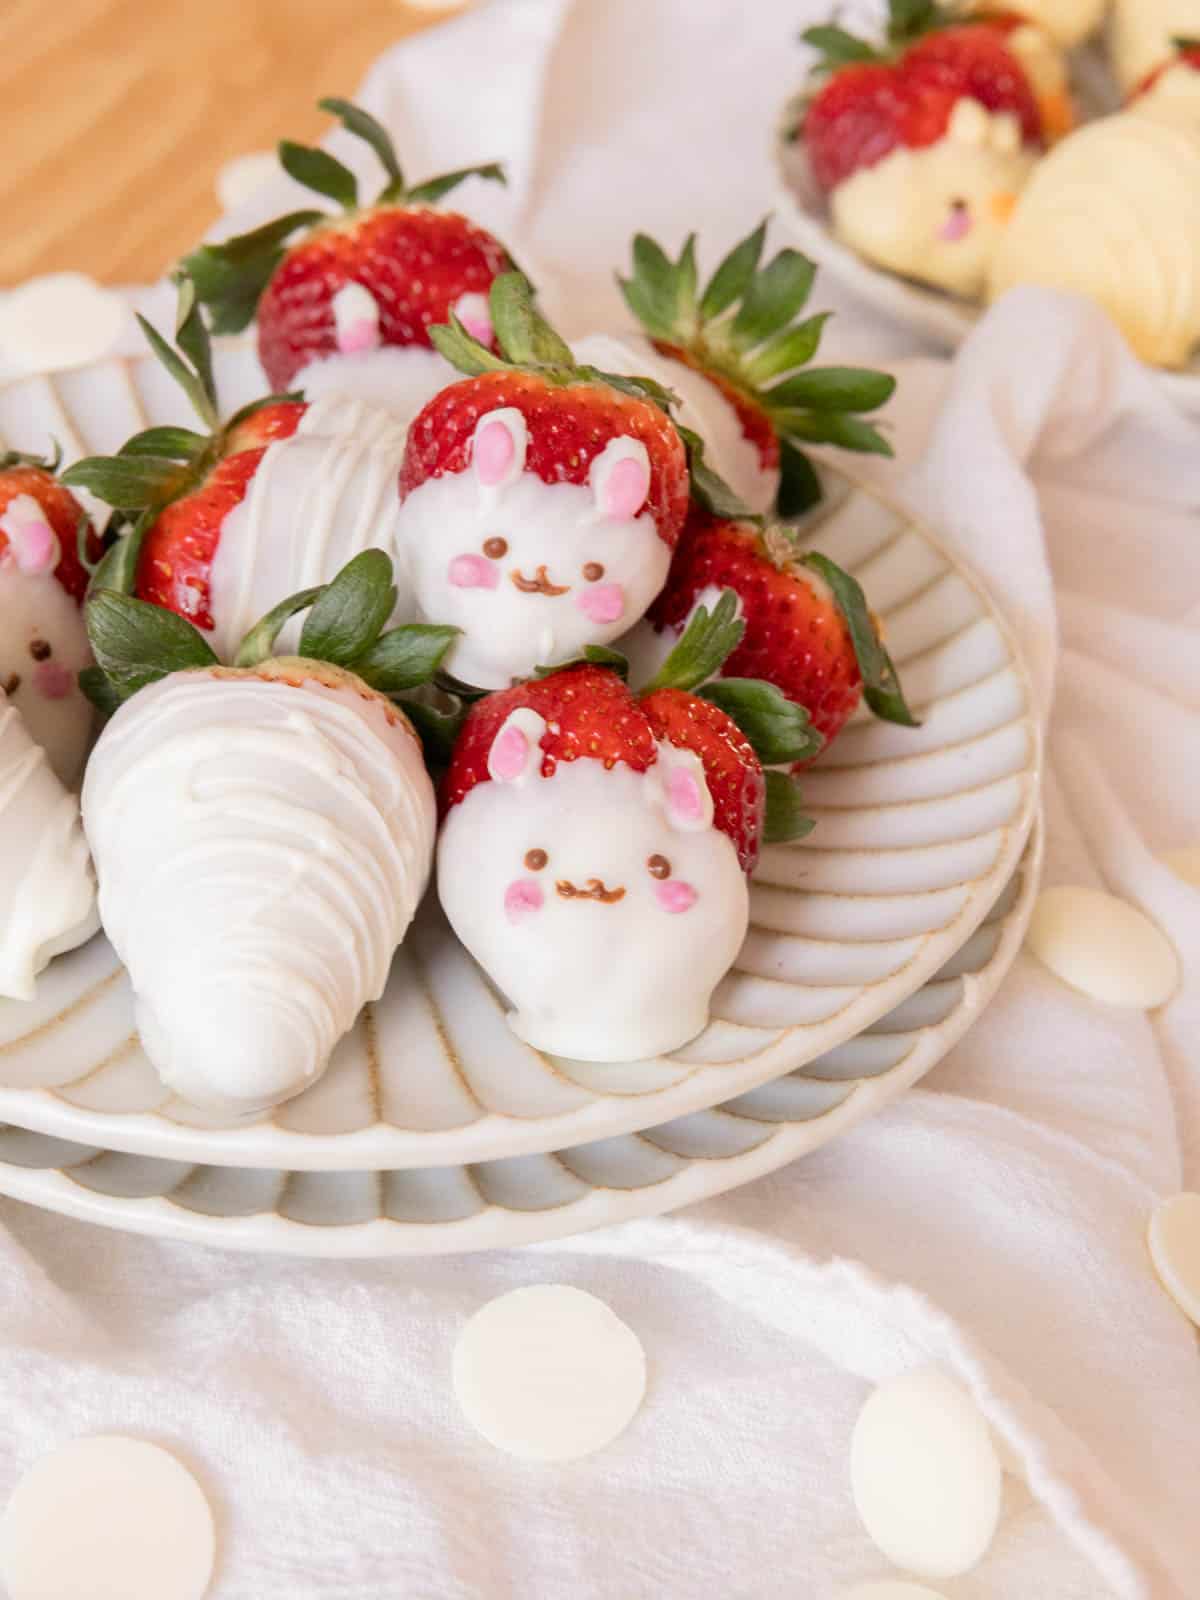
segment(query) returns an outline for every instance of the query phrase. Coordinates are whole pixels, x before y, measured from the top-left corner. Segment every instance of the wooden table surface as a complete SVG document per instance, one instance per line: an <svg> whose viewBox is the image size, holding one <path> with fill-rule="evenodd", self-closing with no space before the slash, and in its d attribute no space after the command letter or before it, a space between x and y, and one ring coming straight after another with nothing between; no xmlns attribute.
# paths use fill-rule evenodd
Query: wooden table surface
<svg viewBox="0 0 1200 1600"><path fill-rule="evenodd" d="M330 122L314 105L322 94L352 94L371 61L398 38L438 19L437 12L393 0L52 0L0 0L0 98L4 104L9 153L0 168L0 286L10 286L34 274L74 269L113 284L152 280L199 236L219 212L213 181L224 161L243 152L272 148L282 135L311 142Z"/></svg>

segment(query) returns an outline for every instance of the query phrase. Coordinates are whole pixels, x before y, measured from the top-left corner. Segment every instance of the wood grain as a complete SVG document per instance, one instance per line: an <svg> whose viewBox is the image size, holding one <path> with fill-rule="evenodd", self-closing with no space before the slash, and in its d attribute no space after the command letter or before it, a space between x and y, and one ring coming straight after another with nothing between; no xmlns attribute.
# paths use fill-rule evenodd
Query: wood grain
<svg viewBox="0 0 1200 1600"><path fill-rule="evenodd" d="M438 19L435 12L390 0L58 0L0 0L0 101L5 107L8 155L0 170L0 285L9 286L37 273L76 269L112 284L151 280L192 243L219 212L213 182L220 166L235 154L272 147L284 135L310 141L329 124L314 102L324 93L352 94L371 61L398 38Z"/></svg>

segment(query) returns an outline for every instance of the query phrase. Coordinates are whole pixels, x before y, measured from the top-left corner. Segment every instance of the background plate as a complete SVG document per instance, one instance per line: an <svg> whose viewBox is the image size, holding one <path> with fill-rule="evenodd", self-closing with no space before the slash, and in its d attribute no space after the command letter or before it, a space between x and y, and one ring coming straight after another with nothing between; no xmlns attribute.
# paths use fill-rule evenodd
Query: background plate
<svg viewBox="0 0 1200 1600"><path fill-rule="evenodd" d="M1020 947L1037 891L1042 846L1039 827L1017 874L984 922L953 959L922 989L862 1034L805 1067L719 1106L643 1131L548 1154L413 1171L306 1172L196 1165L99 1150L12 1127L0 1128L0 1193L103 1225L233 1248L332 1257L432 1254L533 1243L661 1212L708 1198L777 1169L845 1131L917 1081L955 1044L992 998Z"/></svg>
<svg viewBox="0 0 1200 1600"><path fill-rule="evenodd" d="M819 827L800 845L766 849L752 888L751 930L737 965L719 989L706 1033L670 1057L605 1067L549 1058L518 1041L505 1024L504 1005L428 903L397 957L388 991L342 1042L324 1079L268 1117L231 1126L170 1096L152 1070L133 1031L131 990L103 938L53 963L32 1003L0 1002L0 1120L65 1138L162 1158L283 1169L378 1170L498 1159L618 1135L716 1104L814 1060L867 1027L920 987L968 938L1016 867L1033 818L1038 786L1039 742L1024 671L1006 629L974 581L930 537L872 494L857 487L806 528L813 543L859 577L883 623L922 728L902 730L860 714L806 778L805 794ZM17 449L41 448L55 434L68 455L114 447L139 426L185 420L185 404L156 362L108 361L71 374L22 380L0 391L0 436ZM252 347L241 341L218 350L218 379L226 408L238 406L262 386Z"/></svg>

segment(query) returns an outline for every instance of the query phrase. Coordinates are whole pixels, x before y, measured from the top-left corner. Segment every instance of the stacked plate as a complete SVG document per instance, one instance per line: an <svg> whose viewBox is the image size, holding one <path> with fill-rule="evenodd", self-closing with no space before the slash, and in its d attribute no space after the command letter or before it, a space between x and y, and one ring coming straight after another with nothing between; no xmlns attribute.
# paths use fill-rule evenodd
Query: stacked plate
<svg viewBox="0 0 1200 1600"><path fill-rule="evenodd" d="M1036 888L1039 743L1026 677L1005 627L978 586L927 534L872 494L855 486L811 527L811 542L861 579L923 723L917 732L857 718L806 777L806 798L819 826L804 842L766 849L752 888L752 927L737 964L718 991L709 1029L674 1056L605 1067L543 1056L508 1031L502 1002L428 902L397 958L387 992L342 1043L326 1077L298 1099L251 1123L223 1123L170 1097L150 1067L133 1032L129 985L103 937L53 964L31 1004L0 1003L0 1191L99 1222L233 1246L336 1256L451 1251L545 1239L681 1205L744 1182L824 1143L900 1093L947 1051L993 994L1018 949ZM114 449L138 427L189 420L151 363L112 361L73 374L25 379L0 392L0 434L11 448L40 449L55 435L68 456ZM230 410L252 396L260 380L248 347L221 351L220 389Z"/></svg>

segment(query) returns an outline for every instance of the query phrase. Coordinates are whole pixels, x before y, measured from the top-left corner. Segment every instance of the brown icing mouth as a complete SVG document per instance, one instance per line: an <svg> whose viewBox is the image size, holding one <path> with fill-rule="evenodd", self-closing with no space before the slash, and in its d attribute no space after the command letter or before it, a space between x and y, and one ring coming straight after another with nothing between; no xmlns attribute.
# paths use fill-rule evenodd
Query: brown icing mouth
<svg viewBox="0 0 1200 1600"><path fill-rule="evenodd" d="M563 899L584 899L606 904L615 904L625 896L626 890L622 885L612 889L607 889L602 880L593 878L588 880L586 886L581 888L576 886L569 880L561 879L556 882L556 891Z"/></svg>
<svg viewBox="0 0 1200 1600"><path fill-rule="evenodd" d="M535 577L531 579L524 576L519 569L514 569L510 575L514 586L523 593L537 593L552 597L557 597L569 592L569 586L557 586L549 578L545 564L536 568Z"/></svg>

